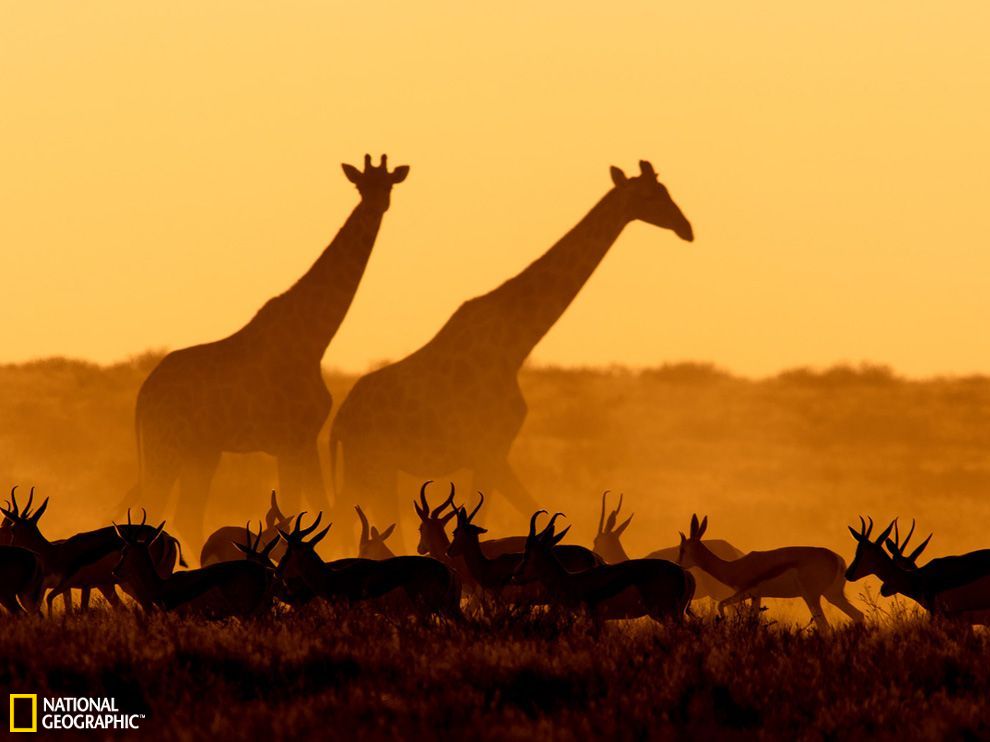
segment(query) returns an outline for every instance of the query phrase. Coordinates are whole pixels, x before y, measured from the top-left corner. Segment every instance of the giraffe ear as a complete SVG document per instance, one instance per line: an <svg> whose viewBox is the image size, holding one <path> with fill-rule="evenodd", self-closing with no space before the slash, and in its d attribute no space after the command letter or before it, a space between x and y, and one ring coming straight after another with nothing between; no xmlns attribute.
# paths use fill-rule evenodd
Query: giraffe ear
<svg viewBox="0 0 990 742"><path fill-rule="evenodd" d="M409 172L409 166L404 165L396 167L394 171L391 174L391 179L393 184L401 183L405 180Z"/></svg>
<svg viewBox="0 0 990 742"><path fill-rule="evenodd" d="M610 172L613 183L617 186L621 186L627 181L627 177L621 169L615 166L610 166Z"/></svg>
<svg viewBox="0 0 990 742"><path fill-rule="evenodd" d="M353 166L342 162L342 168L345 175L349 181L355 184L359 183L361 176L361 172Z"/></svg>

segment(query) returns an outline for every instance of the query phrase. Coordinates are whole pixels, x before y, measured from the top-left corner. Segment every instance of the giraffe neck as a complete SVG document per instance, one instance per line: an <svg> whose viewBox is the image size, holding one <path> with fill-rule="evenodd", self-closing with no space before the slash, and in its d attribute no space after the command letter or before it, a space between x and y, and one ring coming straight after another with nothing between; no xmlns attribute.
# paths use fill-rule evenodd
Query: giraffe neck
<svg viewBox="0 0 990 742"><path fill-rule="evenodd" d="M535 346L557 321L581 290L629 221L622 193L613 189L601 199L584 218L545 253L521 272L491 292L466 303L462 306L437 338L449 337L455 342L479 333L486 339L484 346L516 368L520 367Z"/></svg>
<svg viewBox="0 0 990 742"><path fill-rule="evenodd" d="M267 303L241 332L258 331L264 335L266 344L278 346L289 345L293 356L319 362L346 315L356 293L378 233L384 211L361 200L334 238L306 273L287 291Z"/></svg>

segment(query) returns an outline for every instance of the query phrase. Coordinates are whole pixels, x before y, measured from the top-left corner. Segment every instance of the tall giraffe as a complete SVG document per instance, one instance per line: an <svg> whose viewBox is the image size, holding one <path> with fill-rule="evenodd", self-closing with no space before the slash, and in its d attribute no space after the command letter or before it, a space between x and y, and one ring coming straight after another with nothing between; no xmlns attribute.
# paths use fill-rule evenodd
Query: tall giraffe
<svg viewBox="0 0 990 742"><path fill-rule="evenodd" d="M347 510L355 501L375 510L375 519L400 523L396 493L398 471L433 480L461 468L472 470L476 485L501 492L520 512L531 513L537 506L507 461L510 449L528 411L517 381L518 371L534 347L569 306L628 223L637 219L675 232L682 240L693 241L692 227L658 179L650 162L640 161L641 174L630 179L617 167L610 168L614 186L572 230L535 262L491 292L463 303L433 339L406 358L361 377L339 409L330 436L333 485L337 485L337 468L342 468L337 508Z"/></svg>
<svg viewBox="0 0 990 742"><path fill-rule="evenodd" d="M348 311L366 267L385 212L389 207L392 186L405 180L410 168L401 165L389 173L385 154L376 168L366 154L363 171L343 163L344 176L357 187L361 199L338 233L307 272L285 292L267 301L246 326L222 340L170 352L152 371L138 392L135 420L139 462L139 483L127 499L161 511L176 480L180 486L175 525L182 538L198 547L202 540L203 518L211 481L223 452L265 452L277 457L280 494L290 512L297 512L303 494L318 506L328 505L318 457L317 436L333 405L321 373L321 359Z"/></svg>

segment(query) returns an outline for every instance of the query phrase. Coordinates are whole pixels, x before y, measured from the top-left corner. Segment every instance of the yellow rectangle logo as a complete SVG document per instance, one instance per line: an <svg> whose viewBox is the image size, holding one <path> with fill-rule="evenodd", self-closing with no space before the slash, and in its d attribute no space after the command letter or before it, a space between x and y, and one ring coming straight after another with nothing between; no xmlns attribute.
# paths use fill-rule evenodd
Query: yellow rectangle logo
<svg viewBox="0 0 990 742"><path fill-rule="evenodd" d="M9 731L13 733L20 732L37 732L38 700L37 694L10 694L9 709L10 713L9 720ZM19 699L30 699L31 703L31 714L29 727L24 725L25 719L15 719L15 709L17 705L24 705L15 703Z"/></svg>

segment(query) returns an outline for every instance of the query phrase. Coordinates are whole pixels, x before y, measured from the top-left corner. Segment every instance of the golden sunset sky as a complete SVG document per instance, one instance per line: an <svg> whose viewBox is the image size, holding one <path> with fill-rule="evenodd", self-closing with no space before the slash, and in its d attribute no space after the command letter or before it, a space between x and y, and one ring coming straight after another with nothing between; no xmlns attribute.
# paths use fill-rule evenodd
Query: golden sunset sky
<svg viewBox="0 0 990 742"><path fill-rule="evenodd" d="M966 2L575 3L122 1L3 3L0 26L0 278L0 362L63 354L108 363L151 348L175 348L219 338L243 325L266 299L284 290L309 266L358 200L339 167L371 152L411 166L409 180L397 186L362 287L324 362L356 371L383 359L397 359L429 339L461 301L492 288L541 254L608 190L610 164L634 171L639 158L649 158L696 229L693 245L640 223L628 228L579 298L533 355L537 363L643 365L690 359L709 360L739 373L764 374L797 365L869 360L912 374L990 372L990 244L990 3Z"/></svg>

